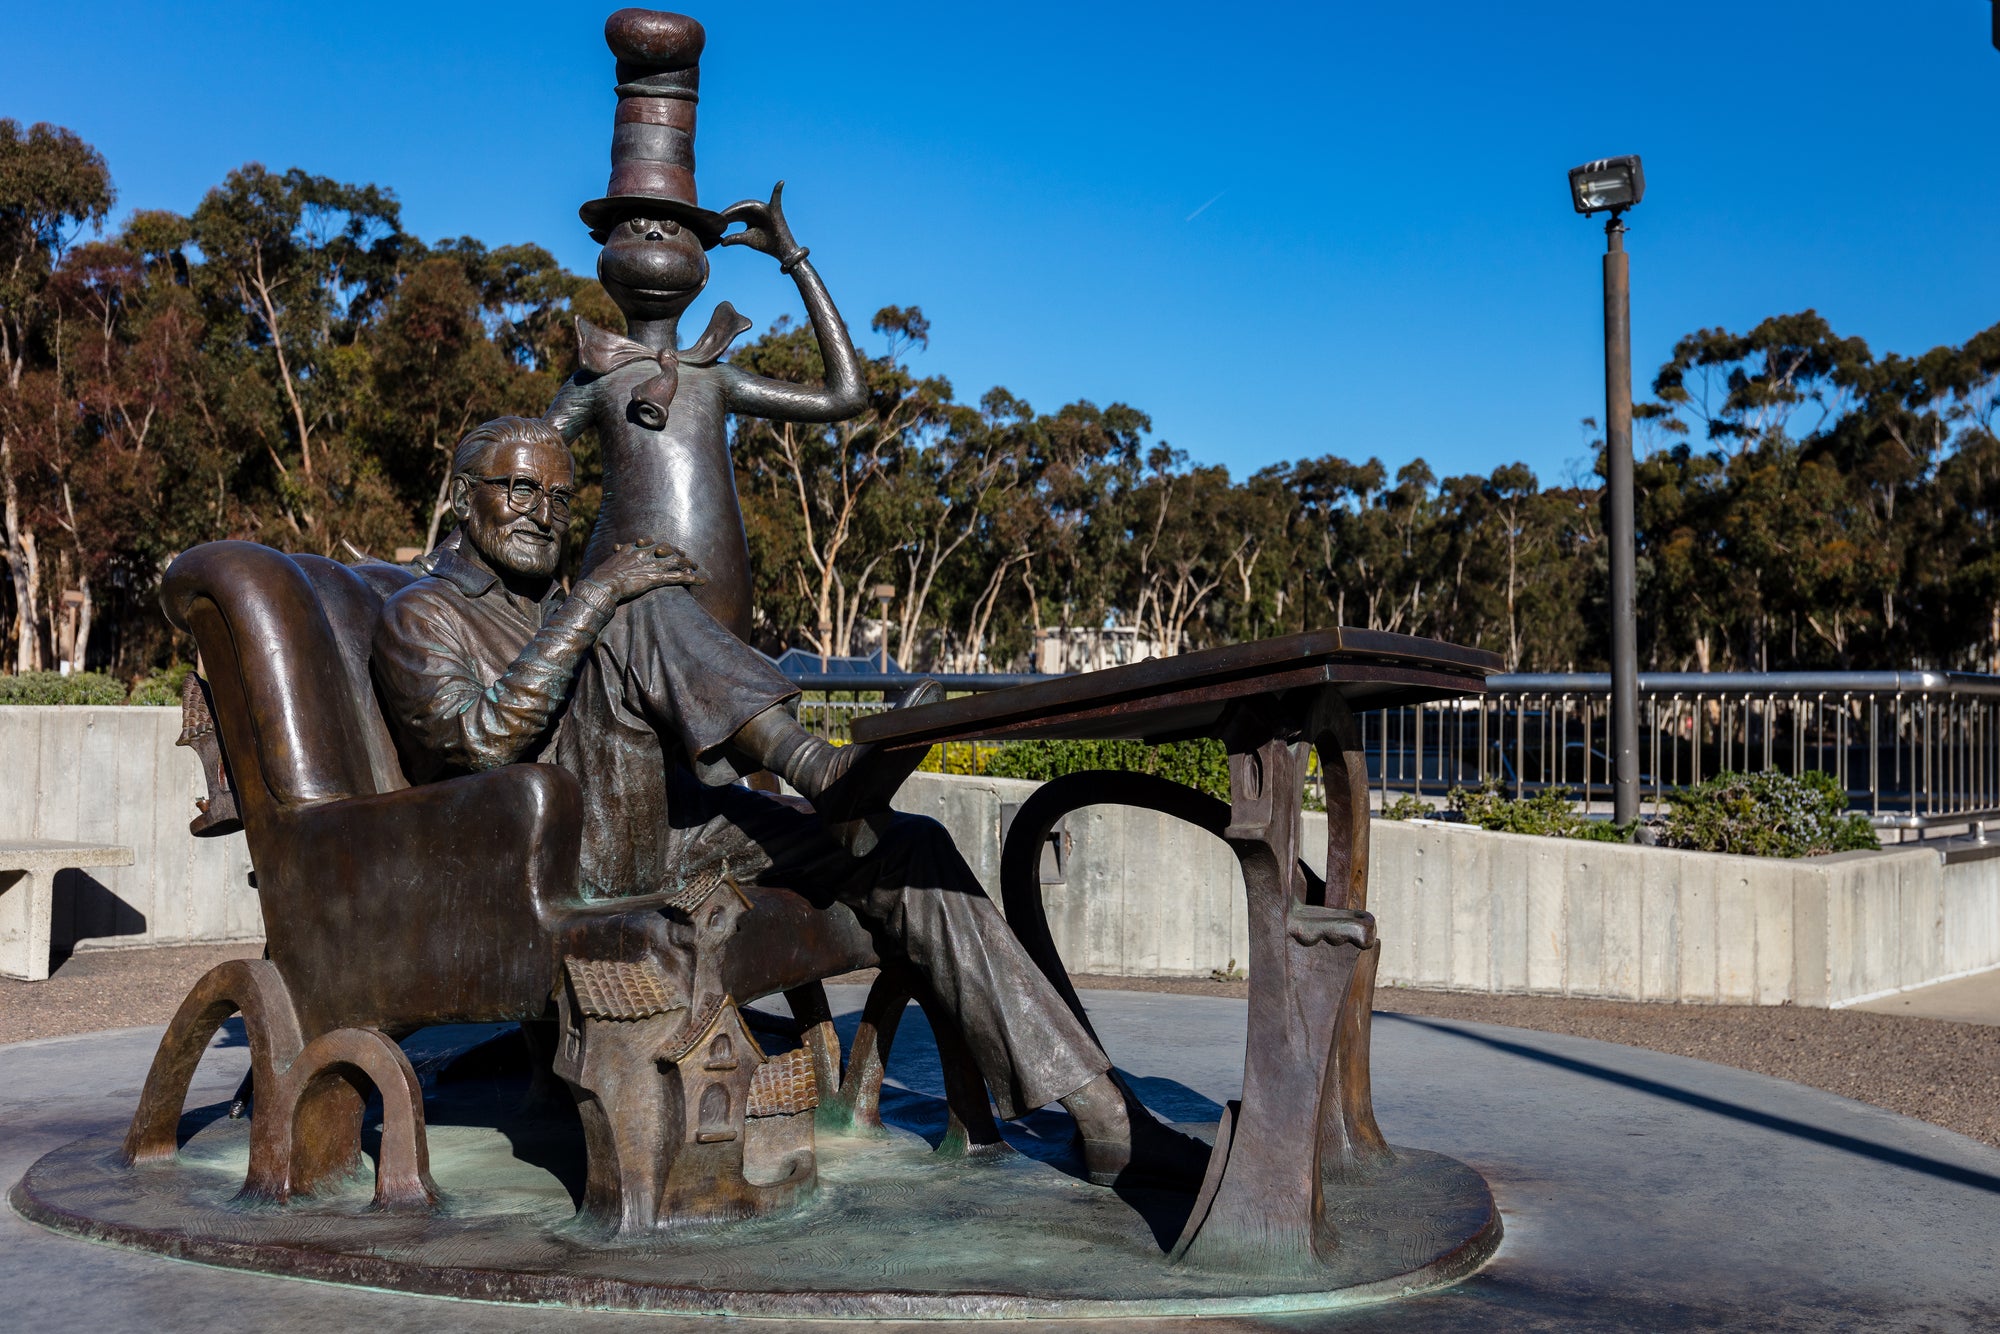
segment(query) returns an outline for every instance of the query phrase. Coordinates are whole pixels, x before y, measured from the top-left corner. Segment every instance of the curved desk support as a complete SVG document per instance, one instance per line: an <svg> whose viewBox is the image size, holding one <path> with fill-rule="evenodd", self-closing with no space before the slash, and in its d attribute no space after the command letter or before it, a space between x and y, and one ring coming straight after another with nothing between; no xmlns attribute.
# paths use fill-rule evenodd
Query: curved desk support
<svg viewBox="0 0 2000 1334"><path fill-rule="evenodd" d="M1088 1020L1052 938L1039 885L1040 849L1059 820L1085 806L1113 804L1158 811L1208 831L1228 843L1243 867L1250 932L1249 1014L1243 1098L1226 1110L1202 1190L1174 1253L1195 1263L1306 1271L1330 1258L1339 1241L1324 1209L1323 1182L1392 1160L1373 1114L1368 1065L1372 1000L1379 949L1366 905L1368 810L1366 771L1355 714L1334 688L1319 688L1243 700L1220 729L1229 749L1232 797L1229 804L1155 775L1093 770L1051 780L1022 805L1002 849L1001 886L1007 919L1032 959L1087 1028ZM1322 880L1301 858L1302 792L1309 747L1318 751L1327 791L1327 876Z"/></svg>

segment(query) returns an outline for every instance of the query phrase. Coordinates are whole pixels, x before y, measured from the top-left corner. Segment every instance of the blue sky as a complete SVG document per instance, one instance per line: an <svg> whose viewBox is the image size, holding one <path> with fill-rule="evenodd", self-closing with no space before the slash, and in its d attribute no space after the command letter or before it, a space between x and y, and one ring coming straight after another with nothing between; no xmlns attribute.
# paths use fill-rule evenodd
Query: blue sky
<svg viewBox="0 0 2000 1334"><path fill-rule="evenodd" d="M1079 396L1144 408L1165 440L1240 476L1269 462L1329 452L1480 473L1519 459L1554 481L1585 456L1579 417L1601 414L1600 230L1569 211L1565 169L1608 153L1643 153L1650 191L1632 220L1635 378L1643 388L1681 333L1811 306L1874 348L1916 352L2000 321L2000 181L1993 129L2000 74L1986 0L1613 4L743 4L697 8L708 29L698 150L702 202L718 206L786 179L788 212L857 333L882 304L921 304L934 327L918 368L948 375L966 399L1000 383L1047 411ZM126 207L190 208L227 170L250 160L393 187L416 234L539 242L579 270L595 260L574 208L604 186L614 82L600 27L612 4L181 5L0 2L0 115L67 124L105 151ZM763 256L724 251L711 288L762 324L798 303Z"/></svg>

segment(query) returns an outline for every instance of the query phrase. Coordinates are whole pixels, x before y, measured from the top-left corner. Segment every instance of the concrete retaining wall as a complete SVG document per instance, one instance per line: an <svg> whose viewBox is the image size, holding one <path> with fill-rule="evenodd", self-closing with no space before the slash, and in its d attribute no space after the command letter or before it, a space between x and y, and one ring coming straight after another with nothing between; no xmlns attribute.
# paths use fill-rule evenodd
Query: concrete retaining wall
<svg viewBox="0 0 2000 1334"><path fill-rule="evenodd" d="M2000 857L1948 864L1927 846L1790 862L1494 834L1453 825L1375 821L1371 842L1371 901L1383 938L1382 981L1393 984L1486 991L1723 1003L1836 1005L2000 965ZM185 832L203 783L193 753L177 746L179 709L0 707L0 834L131 845L134 866L64 874L58 881L54 936L58 949L257 939L263 932L243 837L195 840ZM1043 887L1053 934L1072 971L1130 976L1201 976L1248 960L1241 876L1222 842L1155 813L1096 806L1070 816L1061 879ZM1012 809L1036 789L1028 781L917 774L897 805L942 820L996 899L1001 838ZM1305 847L1317 867L1324 852L1324 816L1306 814Z"/></svg>
<svg viewBox="0 0 2000 1334"><path fill-rule="evenodd" d="M1220 840L1166 816L1119 807L1089 807L1069 816L1062 882L1044 885L1044 900L1053 936L1070 971L1119 976L1202 976L1247 961L1247 923L1241 875L1233 855ZM947 826L990 895L999 900L998 873L1003 824L1039 785L1033 781L919 774L906 783L896 803L898 809L935 817ZM1324 817L1308 813L1307 843L1318 848L1312 860L1323 864Z"/></svg>
<svg viewBox="0 0 2000 1334"><path fill-rule="evenodd" d="M1371 906L1382 926L1384 979L1407 985L1470 990L1714 1003L1834 1006L2000 965L2000 858L1947 864L1936 849L1920 847L1788 861L1505 835L1452 825L1376 821L1371 862Z"/></svg>
<svg viewBox="0 0 2000 1334"><path fill-rule="evenodd" d="M133 866L62 872L56 879L52 937L58 956L72 949L261 939L262 925L256 893L247 883L251 862L242 836L197 840L187 833L196 797L207 795L198 763L189 749L175 746L182 725L179 707L52 707L0 706L0 837L25 837L119 844L134 849Z"/></svg>
<svg viewBox="0 0 2000 1334"><path fill-rule="evenodd" d="M1835 1006L2000 965L2000 857L1947 864L1933 847L1785 861L1498 834L1456 825L1376 820L1371 837L1370 902L1384 942L1380 977L1385 984L1480 991L1711 1003ZM1072 815L1067 875L1044 890L1053 935L1072 971L1134 976L1202 976L1247 958L1240 871L1221 842L1154 813L1099 806ZM1023 801L1036 785L1016 780L917 775L898 806L937 817L951 828L990 892L996 895L1000 829L1008 804ZM1323 870L1324 816L1306 813L1307 860Z"/></svg>

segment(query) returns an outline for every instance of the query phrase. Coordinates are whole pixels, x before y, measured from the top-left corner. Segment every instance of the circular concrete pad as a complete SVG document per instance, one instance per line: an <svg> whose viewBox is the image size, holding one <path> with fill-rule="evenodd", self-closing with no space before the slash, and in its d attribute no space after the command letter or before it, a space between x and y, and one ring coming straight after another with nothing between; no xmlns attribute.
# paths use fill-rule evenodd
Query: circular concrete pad
<svg viewBox="0 0 2000 1334"><path fill-rule="evenodd" d="M1507 1227L1500 1253L1476 1275L1445 1290L1359 1311L1204 1320L1203 1330L1986 1330L2000 1327L2000 1152L1937 1128L1814 1090L1683 1058L1521 1030L1378 1014L1374 1059L1377 1111L1392 1141L1426 1146L1469 1162L1491 1183ZM453 1302L165 1262L149 1254L79 1243L0 1212L0 1277L8 1323L45 1332L363 1327L383 1331L712 1331L713 1321ZM85 1133L115 1133L130 1114L158 1029L0 1047L0 1183L17 1179L37 1157ZM1209 1121L1240 1086L1243 1003L1221 998L1085 991L1095 1026L1156 1108L1179 1122ZM903 1113L936 1108L937 1080L924 1061L923 1024L913 1010L898 1041L891 1077L913 1090ZM214 1051L198 1075L191 1106L226 1099L247 1064L241 1047ZM781 1321L743 1326L756 1333L852 1331L853 1324ZM1064 1118L1031 1119L1018 1141L1033 1154ZM859 1008L857 989L834 994L836 1010ZM932 1334L939 1326L896 1323L879 1327Z"/></svg>
<svg viewBox="0 0 2000 1334"><path fill-rule="evenodd" d="M432 1103L431 1168L445 1200L437 1215L391 1216L370 1210L371 1181L359 1179L331 1197L278 1208L231 1205L248 1163L248 1123L217 1117L185 1144L177 1163L134 1169L122 1165L115 1137L89 1137L41 1158L10 1197L25 1218L81 1237L234 1268L429 1295L682 1314L931 1319L1184 1317L1328 1310L1441 1286L1468 1275L1493 1252L1501 1231L1489 1192L1474 1171L1443 1155L1400 1149L1397 1162L1329 1192L1340 1243L1333 1264L1310 1278L1269 1278L1170 1264L1165 1256L1193 1204L1192 1194L1114 1194L1018 1152L968 1160L941 1157L917 1134L897 1129L880 1138L821 1139L818 1192L802 1207L755 1221L687 1228L619 1246L580 1241L569 1226L575 1203L558 1161L569 1138L522 1125L453 1124L450 1099Z"/></svg>

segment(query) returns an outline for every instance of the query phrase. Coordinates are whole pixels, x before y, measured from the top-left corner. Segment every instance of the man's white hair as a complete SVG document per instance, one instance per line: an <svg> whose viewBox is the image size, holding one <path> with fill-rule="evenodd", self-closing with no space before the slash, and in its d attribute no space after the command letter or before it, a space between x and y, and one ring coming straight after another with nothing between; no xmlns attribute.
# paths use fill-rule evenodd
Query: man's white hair
<svg viewBox="0 0 2000 1334"><path fill-rule="evenodd" d="M452 465L454 474L477 478L489 476L494 455L503 447L534 442L549 442L568 453L559 431L542 419L504 416L481 424L466 434L456 446Z"/></svg>

